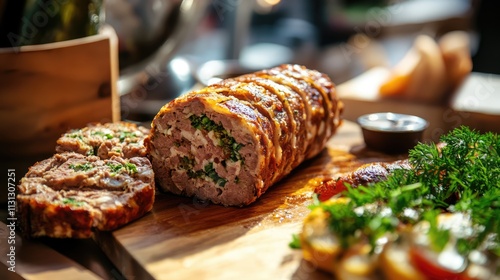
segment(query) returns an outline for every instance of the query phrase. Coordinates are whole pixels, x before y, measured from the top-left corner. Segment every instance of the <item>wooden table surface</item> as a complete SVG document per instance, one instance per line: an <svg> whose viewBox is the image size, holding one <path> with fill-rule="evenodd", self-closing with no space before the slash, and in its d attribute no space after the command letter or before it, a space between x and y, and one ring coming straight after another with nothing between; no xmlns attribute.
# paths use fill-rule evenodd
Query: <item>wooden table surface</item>
<svg viewBox="0 0 500 280"><path fill-rule="evenodd" d="M206 203L192 199L168 194L158 194L154 209L144 217L113 232L98 233L94 240L56 240L52 239L28 240L16 236L16 273L9 272L6 267L1 269L0 279L49 279L154 279L223 279L248 278L301 279L306 276L313 279L325 279L329 277L302 260L300 251L288 248L293 234L300 231L302 220L308 211L315 183L324 178L335 177L344 172L349 172L363 163L377 161L390 161L406 155L390 156L365 149L359 127L353 122L345 121L335 136L331 138L323 152L315 158L305 162L284 179L269 189L256 203L243 208L225 207ZM2 264L6 264L9 247L6 241L0 244ZM4 223L0 228L1 240L7 240L9 231Z"/></svg>
<svg viewBox="0 0 500 280"><path fill-rule="evenodd" d="M111 233L102 233L97 236L96 241L127 279L235 279L240 278L265 279L298 279L306 274L311 279L325 279L329 276L315 270L308 264L303 262L300 250L292 250L288 245L292 238L292 234L299 232L305 215L309 212L308 206L312 201L313 189L317 182L325 178L337 177L340 173L347 172L363 163L382 160L387 161L397 158L365 150L358 126L351 122L346 122L319 156L304 163L283 180L272 187L255 203L243 208L225 207L202 202L195 199L163 194L159 195L152 212L139 220Z"/></svg>

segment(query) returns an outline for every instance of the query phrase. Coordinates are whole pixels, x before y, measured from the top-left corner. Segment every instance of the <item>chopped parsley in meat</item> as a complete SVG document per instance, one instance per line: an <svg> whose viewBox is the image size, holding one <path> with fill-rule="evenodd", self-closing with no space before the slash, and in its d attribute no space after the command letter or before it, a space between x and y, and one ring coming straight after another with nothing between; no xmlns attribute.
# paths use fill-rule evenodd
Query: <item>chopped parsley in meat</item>
<svg viewBox="0 0 500 280"><path fill-rule="evenodd" d="M123 130L116 132L117 134L117 138L118 138L120 142L124 142L127 139L131 139L131 141L132 143L137 142L137 135L134 133L136 132L124 131ZM107 139L112 139L115 137L114 135L110 133L106 133L102 131L95 131L91 133L93 134L91 135L97 135Z"/></svg>
<svg viewBox="0 0 500 280"><path fill-rule="evenodd" d="M181 158L180 168L187 170L191 170L193 169L195 164L195 160L194 158L190 158L186 156L185 156Z"/></svg>
<svg viewBox="0 0 500 280"><path fill-rule="evenodd" d="M115 164L108 162L106 165L110 168L113 173L117 173L121 171L123 169L125 169L127 173L131 174L138 173L137 168L135 164L131 163L120 164L120 163Z"/></svg>
<svg viewBox="0 0 500 280"><path fill-rule="evenodd" d="M91 135L97 135L107 139L112 139L114 136L113 135L109 133L105 133L101 131L95 131L91 133L93 134Z"/></svg>
<svg viewBox="0 0 500 280"><path fill-rule="evenodd" d="M130 138L132 140L131 142L137 141L138 140L133 138L137 138L134 132L124 131L120 131L119 134L119 138L120 142L124 142L126 138Z"/></svg>
<svg viewBox="0 0 500 280"><path fill-rule="evenodd" d="M192 115L189 118L193 127L197 129L208 131L213 131L216 137L219 141L219 146L224 149L225 153L229 155L229 159L235 162L243 159L239 152L243 145L236 142L236 141L222 125L223 124L217 124L212 120L205 115L198 116Z"/></svg>
<svg viewBox="0 0 500 280"><path fill-rule="evenodd" d="M70 138L78 138L79 140L83 140L83 136L80 130L72 130L67 136Z"/></svg>
<svg viewBox="0 0 500 280"><path fill-rule="evenodd" d="M204 166L203 170L199 170L195 171L193 170L194 164L194 159L191 159L187 157L183 157L182 159L181 157L181 163L180 167L183 169L187 170L187 175L188 173L189 178L209 178L220 187L224 187L227 182L227 179L225 179L219 176L215 170L215 169L212 162L208 163Z"/></svg>
<svg viewBox="0 0 500 280"><path fill-rule="evenodd" d="M76 199L71 197L67 197L62 199L62 203L65 204L76 206L83 206L81 205L85 204L85 202L76 200Z"/></svg>
<svg viewBox="0 0 500 280"><path fill-rule="evenodd" d="M207 177L211 178L216 184L222 187L224 187L227 182L227 180L219 176L215 170L213 166L213 163L209 163L204 167L204 171Z"/></svg>
<svg viewBox="0 0 500 280"><path fill-rule="evenodd" d="M70 164L70 166L69 167L75 171L87 171L93 168L93 165L89 163L85 163L83 164Z"/></svg>

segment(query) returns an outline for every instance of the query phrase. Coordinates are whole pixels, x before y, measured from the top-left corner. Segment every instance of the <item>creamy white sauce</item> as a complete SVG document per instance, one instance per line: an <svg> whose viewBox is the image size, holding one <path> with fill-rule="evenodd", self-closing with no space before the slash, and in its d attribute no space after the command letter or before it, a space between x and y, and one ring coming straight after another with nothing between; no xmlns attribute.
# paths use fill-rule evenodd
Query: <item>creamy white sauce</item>
<svg viewBox="0 0 500 280"><path fill-rule="evenodd" d="M460 272L465 268L466 264L466 259L457 252L455 244L452 244L455 242L448 242L448 243L445 248L438 256L437 261L440 265L449 269L453 271Z"/></svg>
<svg viewBox="0 0 500 280"><path fill-rule="evenodd" d="M438 216L438 227L442 230L449 230L451 235L449 241L441 252L435 254L435 259L440 266L456 272L461 272L466 267L467 263L466 259L457 252L456 244L457 237L471 235L471 222L469 217L461 213L454 213L452 214L443 214ZM427 221L423 221L414 226L413 232L414 234L414 243L429 247L430 241L428 238L427 233L431 227Z"/></svg>

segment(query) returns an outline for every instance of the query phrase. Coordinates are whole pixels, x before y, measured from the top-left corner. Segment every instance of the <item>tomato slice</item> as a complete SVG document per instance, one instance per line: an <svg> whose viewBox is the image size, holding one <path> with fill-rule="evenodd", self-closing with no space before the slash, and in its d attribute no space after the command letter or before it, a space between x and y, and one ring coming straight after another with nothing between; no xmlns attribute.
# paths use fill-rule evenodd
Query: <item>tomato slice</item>
<svg viewBox="0 0 500 280"><path fill-rule="evenodd" d="M315 193L319 194L318 195L318 199L322 202L323 202L340 193L346 190L347 190L343 180L341 179L340 179L336 181L332 180L328 180L321 182L321 184L315 189Z"/></svg>
<svg viewBox="0 0 500 280"><path fill-rule="evenodd" d="M424 275L430 280L457 280L461 279L461 273L456 272L445 268L429 258L428 254L435 254L434 252L430 252L423 248L416 246L411 246L409 250L409 254L411 263Z"/></svg>

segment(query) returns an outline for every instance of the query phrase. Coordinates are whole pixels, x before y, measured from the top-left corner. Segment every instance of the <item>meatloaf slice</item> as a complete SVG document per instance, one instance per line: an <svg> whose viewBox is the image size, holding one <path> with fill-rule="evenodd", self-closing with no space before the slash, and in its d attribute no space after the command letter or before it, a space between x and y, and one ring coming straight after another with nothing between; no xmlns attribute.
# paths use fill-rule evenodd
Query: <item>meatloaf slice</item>
<svg viewBox="0 0 500 280"><path fill-rule="evenodd" d="M162 108L151 124L154 128L147 144L158 183L162 190L210 200L216 203L227 205L243 205L248 204L255 200L270 184L276 165L274 154L273 133L270 122L255 110L233 98L216 94L198 93L176 99Z"/></svg>
<svg viewBox="0 0 500 280"><path fill-rule="evenodd" d="M77 153L69 152L59 154L35 164L21 180L18 189L17 201L19 218L22 232L26 235L34 237L41 236L60 238L87 238L92 236L94 230L109 231L124 225L142 216L152 209L155 195L154 174L149 160L144 157L136 157L125 159L119 157L103 160L96 156L85 156Z"/></svg>
<svg viewBox="0 0 500 280"><path fill-rule="evenodd" d="M114 123L93 123L83 128L72 130L64 134L57 141L56 152L60 153L65 152L74 152L86 155L94 155L98 156L102 159L108 159L114 156L129 158L140 156L146 156L147 153L144 144L144 139L149 133L149 129L132 123L124 122L118 122Z"/></svg>

